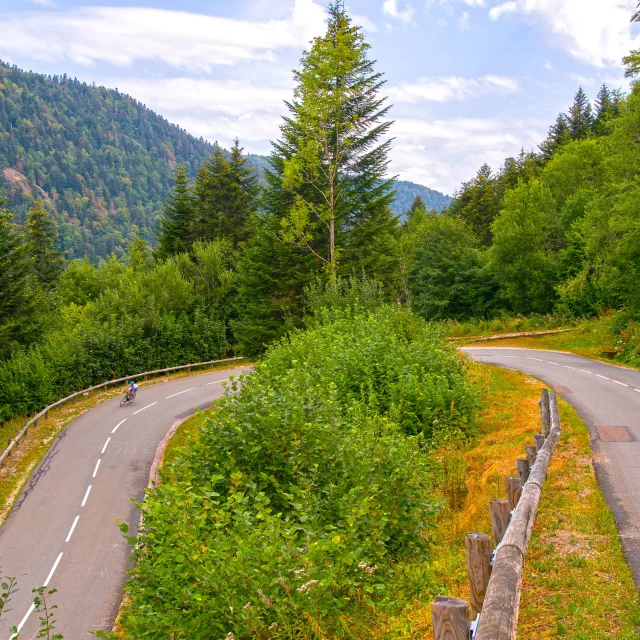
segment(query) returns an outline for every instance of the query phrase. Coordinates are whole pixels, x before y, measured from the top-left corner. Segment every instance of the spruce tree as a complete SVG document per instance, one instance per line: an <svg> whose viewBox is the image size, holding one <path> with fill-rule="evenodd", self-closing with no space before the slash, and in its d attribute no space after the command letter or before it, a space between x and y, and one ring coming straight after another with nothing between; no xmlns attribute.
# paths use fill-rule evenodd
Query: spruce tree
<svg viewBox="0 0 640 640"><path fill-rule="evenodd" d="M216 239L227 239L235 247L245 244L250 232L249 219L256 207L257 199L257 182L253 170L246 166L246 159L242 154L242 150L236 138L228 158L217 145L212 156L201 168L196 178L195 191L197 202L197 235L200 240L209 241Z"/></svg>
<svg viewBox="0 0 640 640"><path fill-rule="evenodd" d="M634 49L627 56L623 57L622 61L626 68L625 71L625 76L634 78L640 75L640 49ZM631 22L640 22L640 0L637 2L637 9L631 17Z"/></svg>
<svg viewBox="0 0 640 640"><path fill-rule="evenodd" d="M300 70L294 73L296 84L293 101L287 104L290 113L281 126L281 139L276 143L270 160L271 171L266 175L269 187L265 207L281 220L280 236L288 244L312 254L334 283L339 273L357 272L372 267L383 254L392 260L389 254L392 244L384 238L391 235L396 224L389 210L393 197L391 181L384 178L387 169L390 140L380 143L380 139L387 135L391 122L385 120L389 107L379 93L384 81L368 57L369 46L340 3L329 5L328 27L324 36L314 39L310 50L303 54Z"/></svg>
<svg viewBox="0 0 640 640"><path fill-rule="evenodd" d="M573 140L578 140L587 138L592 133L594 120L592 106L581 86L574 99L574 102L567 116L568 125L570 134Z"/></svg>
<svg viewBox="0 0 640 640"><path fill-rule="evenodd" d="M407 220L411 219L417 214L427 214L427 208L425 203L423 199L418 195L414 199L412 205L406 213Z"/></svg>
<svg viewBox="0 0 640 640"><path fill-rule="evenodd" d="M19 228L13 221L13 216L7 208L5 199L0 199L0 358L6 358L15 344L26 343L36 338L33 332L37 313L35 293L32 280L32 269L28 246Z"/></svg>
<svg viewBox="0 0 640 640"><path fill-rule="evenodd" d="M542 153L543 162L549 161L555 154L555 153L571 140L571 134L567 117L565 114L559 114L554 124L550 127L547 138L539 147Z"/></svg>
<svg viewBox="0 0 640 640"><path fill-rule="evenodd" d="M175 254L189 251L195 239L195 203L193 193L186 170L183 165L178 165L175 176L173 191L168 197L164 207L164 216L160 222L159 245L158 252L161 257L167 257Z"/></svg>
<svg viewBox="0 0 640 640"><path fill-rule="evenodd" d="M59 248L60 242L55 221L45 209L41 201L36 201L33 206L28 212L26 222L28 250L32 260L34 273L44 290L50 290L60 276L65 261Z"/></svg>
<svg viewBox="0 0 640 640"><path fill-rule="evenodd" d="M598 93L595 104L596 112L593 128L595 135L606 135L608 132L608 123L619 115L620 109L619 103L620 99L619 95L614 91L610 90L604 83Z"/></svg>

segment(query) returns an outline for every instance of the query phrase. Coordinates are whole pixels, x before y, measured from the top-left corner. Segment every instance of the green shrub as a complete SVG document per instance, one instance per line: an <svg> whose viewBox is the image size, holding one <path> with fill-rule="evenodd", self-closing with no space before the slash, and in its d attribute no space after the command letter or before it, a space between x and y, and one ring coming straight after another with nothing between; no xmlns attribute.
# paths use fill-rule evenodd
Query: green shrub
<svg viewBox="0 0 640 640"><path fill-rule="evenodd" d="M136 564L127 588L131 601L122 623L135 639L175 637L210 638L233 633L236 638L271 637L302 638L345 635L341 622L355 609L394 599L389 586L396 564L407 558L428 558L430 532L438 506L432 498L431 466L424 439L454 431L472 431L476 397L467 382L463 364L435 330L405 310L385 306L369 316L343 309L325 312L308 331L298 331L270 349L253 373L242 380L242 394L223 398L186 455L171 467L175 484L161 486L141 505L145 526L133 552Z"/></svg>

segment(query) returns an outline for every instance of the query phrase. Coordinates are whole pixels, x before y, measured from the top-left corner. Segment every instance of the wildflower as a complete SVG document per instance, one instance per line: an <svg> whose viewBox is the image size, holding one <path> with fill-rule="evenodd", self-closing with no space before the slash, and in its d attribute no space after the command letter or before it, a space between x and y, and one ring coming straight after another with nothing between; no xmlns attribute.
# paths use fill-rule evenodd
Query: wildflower
<svg viewBox="0 0 640 640"><path fill-rule="evenodd" d="M258 589L257 592L261 600L265 605L268 608L273 608L273 602L271 598L266 597L261 589Z"/></svg>
<svg viewBox="0 0 640 640"><path fill-rule="evenodd" d="M315 580L310 580L297 589L298 592L303 593L307 593L312 585L316 584L319 581Z"/></svg>
<svg viewBox="0 0 640 640"><path fill-rule="evenodd" d="M273 622L268 628L270 630L277 628L277 622Z"/></svg>
<svg viewBox="0 0 640 640"><path fill-rule="evenodd" d="M252 608L252 606L251 602L247 602L242 608L244 610L248 610Z"/></svg>
<svg viewBox="0 0 640 640"><path fill-rule="evenodd" d="M303 574L305 573L305 569L303 568L299 569L294 571L294 575L298 575Z"/></svg>
<svg viewBox="0 0 640 640"><path fill-rule="evenodd" d="M231 632L229 632L226 637L225 640L235 640L235 637L233 633Z"/></svg>

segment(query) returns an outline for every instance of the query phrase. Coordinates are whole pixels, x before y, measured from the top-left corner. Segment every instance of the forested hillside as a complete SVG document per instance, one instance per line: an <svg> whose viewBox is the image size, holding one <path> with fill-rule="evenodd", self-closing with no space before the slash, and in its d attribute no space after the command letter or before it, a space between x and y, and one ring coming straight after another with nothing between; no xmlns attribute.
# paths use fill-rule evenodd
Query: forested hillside
<svg viewBox="0 0 640 640"><path fill-rule="evenodd" d="M0 62L0 191L4 191L17 220L22 222L34 200L42 200L58 221L63 252L70 258L87 256L92 260L106 257L113 252L121 258L127 245L138 236L153 244L164 201L173 184L172 179L178 164L184 165L188 176L192 179L204 160L213 154L214 145L190 135L132 98L115 90L89 85L67 77L50 77L20 70ZM430 207L439 210L448 204L448 197L419 185L401 182L398 186L398 203L392 205L396 214L403 213L407 201L420 194ZM264 156L251 156L249 162L260 174L267 162Z"/></svg>

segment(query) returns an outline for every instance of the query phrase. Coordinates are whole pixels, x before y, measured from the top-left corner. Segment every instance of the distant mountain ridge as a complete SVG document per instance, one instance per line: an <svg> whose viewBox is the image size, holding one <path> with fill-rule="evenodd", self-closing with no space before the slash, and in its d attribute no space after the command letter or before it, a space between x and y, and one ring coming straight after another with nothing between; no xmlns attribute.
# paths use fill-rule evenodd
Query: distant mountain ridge
<svg viewBox="0 0 640 640"><path fill-rule="evenodd" d="M177 164L184 164L192 178L200 165L213 151L214 145L201 138L196 138L132 98L117 91L80 82L65 75L51 77L11 67L0 61L0 190L8 195L10 206L21 222L35 198L44 200L57 217L64 249L69 257L87 256L94 261L113 252L120 256L126 247L138 234L152 244L165 198L172 186L172 179ZM451 199L437 191L405 181L397 181L394 213L399 216L408 209L416 195L420 195L430 209L442 210ZM249 162L257 169L266 165L266 156L249 155Z"/></svg>

